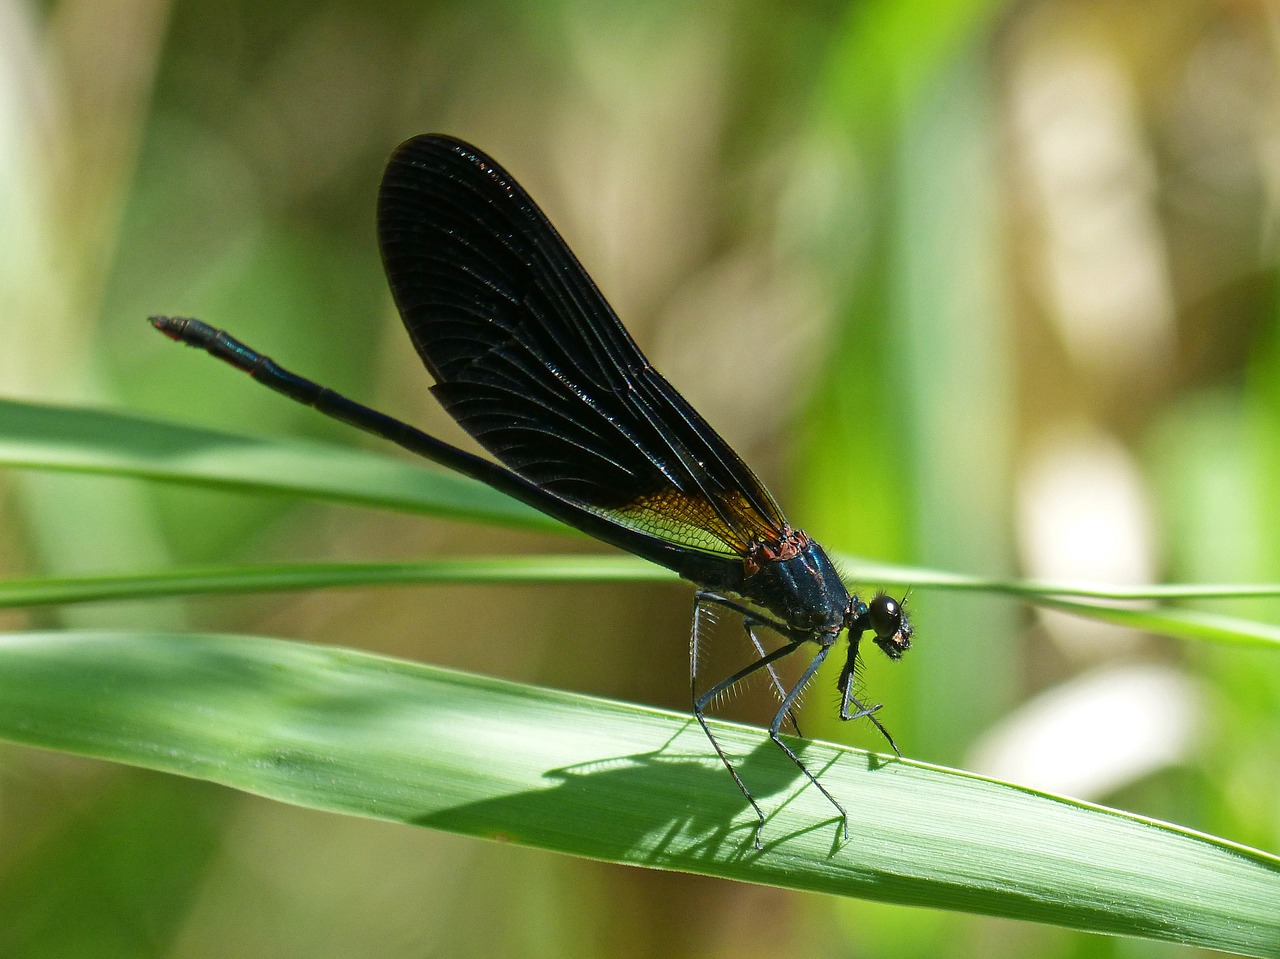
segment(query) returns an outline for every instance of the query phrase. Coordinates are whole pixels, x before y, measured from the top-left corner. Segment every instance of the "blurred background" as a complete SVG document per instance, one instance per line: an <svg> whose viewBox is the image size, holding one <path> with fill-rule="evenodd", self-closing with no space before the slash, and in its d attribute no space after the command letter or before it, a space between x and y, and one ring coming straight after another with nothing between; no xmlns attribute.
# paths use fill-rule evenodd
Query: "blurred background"
<svg viewBox="0 0 1280 959"><path fill-rule="evenodd" d="M192 314L229 329L296 370L452 439L459 433L435 405L385 289L371 225L380 167L398 141L427 130L468 137L508 166L548 211L652 359L770 484L792 518L834 551L961 572L1133 583L1280 580L1280 331L1276 260L1280 167L1280 4L1254 0L876 0L406 2L0 0L0 396L95 405L261 434L366 441L147 329L148 313ZM761 956L1186 956L1190 950L599 864L459 837L299 810L200 784L5 745L0 750L0 938L5 956ZM906 754L1078 795L1273 850L1280 846L1280 665L1272 654L1175 642L987 599L918 590L910 597L918 644L902 664L870 659L864 681ZM461 586L98 606L0 615L4 627L180 627L249 632L348 645L555 687L686 709L690 594L680 586L478 588ZM6 577L157 569L196 564L595 549L593 544L351 509L98 479L12 472L0 477L0 570ZM839 727L833 674L820 677L803 714L808 734L882 749L872 729ZM1235 601L1212 608L1275 621L1275 604ZM761 722L767 706L730 712Z"/></svg>

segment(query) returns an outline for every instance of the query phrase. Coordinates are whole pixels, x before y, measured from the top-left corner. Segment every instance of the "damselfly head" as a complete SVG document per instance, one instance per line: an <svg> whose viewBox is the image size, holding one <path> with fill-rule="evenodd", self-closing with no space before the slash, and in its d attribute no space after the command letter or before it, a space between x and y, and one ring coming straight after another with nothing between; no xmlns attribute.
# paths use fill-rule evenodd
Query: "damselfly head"
<svg viewBox="0 0 1280 959"><path fill-rule="evenodd" d="M884 592L876 594L869 605L867 614L869 625L874 634L874 642L891 659L898 660L910 648L913 630L903 605Z"/></svg>

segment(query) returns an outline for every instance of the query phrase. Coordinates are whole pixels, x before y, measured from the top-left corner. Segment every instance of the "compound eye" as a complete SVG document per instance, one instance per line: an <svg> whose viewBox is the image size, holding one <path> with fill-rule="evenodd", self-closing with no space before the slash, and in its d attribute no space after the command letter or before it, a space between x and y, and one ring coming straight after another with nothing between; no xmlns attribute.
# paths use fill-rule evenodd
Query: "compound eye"
<svg viewBox="0 0 1280 959"><path fill-rule="evenodd" d="M881 593L875 596L869 605L870 624L877 637L889 639L902 629L903 615L902 608L898 602L886 594Z"/></svg>
<svg viewBox="0 0 1280 959"><path fill-rule="evenodd" d="M910 648L913 631L901 604L886 594L881 593L874 597L869 605L868 614L869 624L875 634L873 642L891 659L897 660Z"/></svg>

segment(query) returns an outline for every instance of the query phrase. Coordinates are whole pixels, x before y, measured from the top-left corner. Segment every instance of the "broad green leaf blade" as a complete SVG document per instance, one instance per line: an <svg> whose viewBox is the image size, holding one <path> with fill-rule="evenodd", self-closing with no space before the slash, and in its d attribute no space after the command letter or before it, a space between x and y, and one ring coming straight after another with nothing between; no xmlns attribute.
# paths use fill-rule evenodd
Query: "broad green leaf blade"
<svg viewBox="0 0 1280 959"><path fill-rule="evenodd" d="M770 815L762 853L751 847L754 819L687 716L487 679L361 653L276 640L229 636L66 632L0 636L0 737L199 778L300 805L511 841L595 858L866 898L1020 918L1088 930L1186 942L1261 957L1280 953L1280 860L1259 852L1148 820L959 773L819 743L797 743L806 759L854 814L851 841L841 844L831 809L757 729L720 723L717 733Z"/></svg>
<svg viewBox="0 0 1280 959"><path fill-rule="evenodd" d="M566 530L562 524L473 480L442 471L425 469L390 457L355 449L300 441L265 439L167 423L122 413L0 400L0 465L33 469L130 476L247 491L282 493L353 504L558 531Z"/></svg>

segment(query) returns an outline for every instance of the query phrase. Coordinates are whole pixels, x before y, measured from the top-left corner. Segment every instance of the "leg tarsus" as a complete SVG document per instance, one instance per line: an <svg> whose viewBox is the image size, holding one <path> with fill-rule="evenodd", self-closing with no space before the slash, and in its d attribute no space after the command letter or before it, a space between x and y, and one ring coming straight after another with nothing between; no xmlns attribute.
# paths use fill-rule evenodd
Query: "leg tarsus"
<svg viewBox="0 0 1280 959"><path fill-rule="evenodd" d="M755 812L758 820L754 837L754 845L758 850L763 848L761 835L765 820L764 813L710 729L704 714L707 705L719 695L760 669L773 669L771 664L797 650L803 640L793 639L783 646L767 654L715 685L700 696L697 690L697 678L699 635L703 601L718 601L714 594L708 594L701 591L696 594L690 646L691 658L690 683L693 713L722 763L729 772L739 790ZM783 710L784 714L790 708L790 702L795 700L794 690ZM770 734L775 742L779 742L775 729Z"/></svg>
<svg viewBox="0 0 1280 959"><path fill-rule="evenodd" d="M848 840L848 815L846 810L822 784L797 755L782 740L780 736L781 725L786 715L807 684L829 654L832 647L824 644L819 650L796 683L785 697L770 726L769 733L772 740L821 793L839 813L844 838Z"/></svg>
<svg viewBox="0 0 1280 959"><path fill-rule="evenodd" d="M853 682L858 652L858 640L851 634L849 642L849 652L838 682L838 686L841 692L840 718L845 722L863 718L869 719L890 746L897 757L901 759L901 753L890 733L874 714L882 708L882 704L867 707L853 695ZM858 710L851 714L849 710L851 704Z"/></svg>
<svg viewBox="0 0 1280 959"><path fill-rule="evenodd" d="M778 688L784 690L783 698L769 728L769 737L839 813L844 840L848 839L848 813L808 768L801 759L780 737L781 725L789 719L795 726L793 708L801 693L830 653L832 644L823 644L795 684L788 690L783 687L771 665L795 651L805 642L815 638L808 634L799 634L782 624L760 616L744 606L713 592L697 591L695 598L694 621L691 642L691 694L694 714L717 754L743 795L756 813L758 820L754 842L757 849L762 849L761 835L765 820L763 812L712 733L704 715L705 708L717 696L761 669L768 670ZM761 657L700 695L697 691L697 659L701 616L703 603L712 603L739 613L747 622L747 630ZM765 654L750 628L756 624L768 626L787 639L785 645ZM846 714L851 696L846 688L842 717ZM873 716L868 715L884 735L890 738Z"/></svg>

